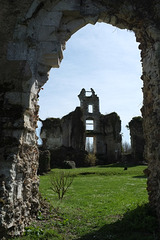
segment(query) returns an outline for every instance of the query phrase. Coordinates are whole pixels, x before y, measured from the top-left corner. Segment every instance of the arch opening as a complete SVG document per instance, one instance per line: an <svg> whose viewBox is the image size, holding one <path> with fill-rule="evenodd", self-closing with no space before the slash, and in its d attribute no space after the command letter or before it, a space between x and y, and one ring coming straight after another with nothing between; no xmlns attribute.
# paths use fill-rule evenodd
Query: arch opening
<svg viewBox="0 0 160 240"><path fill-rule="evenodd" d="M67 43L67 47L64 53L64 59L62 62L60 69L51 69L50 77L50 81L44 86L44 90L40 92L40 118L44 119L48 117L62 117L75 109L79 104L78 98L76 98L77 93L84 87L88 90L91 86L96 90L100 99L100 107L102 114L107 114L116 111L122 120L122 125L123 141L130 143L130 137L129 132L126 126L133 117L141 115L140 109L142 106L142 94L141 90L142 86L142 82L140 79L141 74L140 55L134 35L126 30L119 30L105 23L98 23L94 26L90 25L85 26L75 34L72 37ZM89 105L88 111L93 111L93 105ZM91 91L86 91L88 98L91 94ZM47 100L48 90L50 97L51 100ZM59 106L58 109L56 102L58 102Z"/></svg>
<svg viewBox="0 0 160 240"><path fill-rule="evenodd" d="M140 78L141 74L141 66L140 66L138 45L135 40L135 36L130 32L119 30L105 23L99 23L93 26L89 24L76 32L68 42L66 50L64 52L64 59L60 69L51 69L50 80L47 84L48 88L44 84L44 89L40 94L40 104L45 102L46 117L61 118L65 117L78 106L83 106L85 101L80 98L80 103L75 95L85 86L85 93L86 99L90 99L94 91L98 89L98 96L100 96L100 106L98 100L98 107L89 100L86 111L87 111L89 115L86 120L93 120L86 125L88 133L84 135L88 137L92 136L92 131L98 135L99 129L97 130L99 123L95 117L94 121L91 115L94 114L88 111L88 106L91 105L95 113L98 109L98 114L100 114L99 106L101 109L103 104L102 115L107 115L113 112L117 113L122 121L123 125L121 134L126 131L123 141L130 144L130 139L129 132L126 126L133 117L141 114L139 110L142 101L141 82ZM106 155L105 158L109 163L112 155L113 162L120 160L121 150L121 146L120 137L117 137L116 143L111 140L108 136L102 138L95 136L94 153L98 154L102 153ZM66 146L75 146L69 137L71 132L65 136L67 136L69 143L64 140ZM47 90L50 92L51 96L50 100L47 100ZM41 107L40 109L40 118L45 119L45 117L41 116ZM66 126L70 132L71 127ZM109 35L114 35L110 40ZM109 132L109 126L105 131ZM91 86L95 89L89 90ZM128 111L130 115L126 117ZM86 141L83 145L85 149ZM103 146L101 146L101 142L104 142ZM42 101L41 94L43 94L43 99ZM107 45L104 47L104 41ZM63 146L63 139L61 143ZM98 46L101 45L102 49Z"/></svg>

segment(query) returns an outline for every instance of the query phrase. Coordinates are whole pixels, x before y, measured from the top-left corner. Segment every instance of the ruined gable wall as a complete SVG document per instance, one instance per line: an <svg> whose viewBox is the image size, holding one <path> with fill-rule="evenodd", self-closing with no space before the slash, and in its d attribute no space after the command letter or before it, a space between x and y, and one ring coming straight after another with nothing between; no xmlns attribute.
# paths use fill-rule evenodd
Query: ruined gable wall
<svg viewBox="0 0 160 240"><path fill-rule="evenodd" d="M61 120L58 118L48 118L45 120L41 120L42 124L41 133L40 131L40 136L42 140L42 148L45 149L54 149L59 147L62 146L62 131Z"/></svg>
<svg viewBox="0 0 160 240"><path fill-rule="evenodd" d="M74 148L72 149L84 150L85 142L84 135L85 127L84 129L83 117L81 109L78 106L74 111L65 116L61 119L57 118L48 118L42 122L41 134L40 135L43 142L42 147L44 149L54 150L55 149L64 146Z"/></svg>
<svg viewBox="0 0 160 240"><path fill-rule="evenodd" d="M41 135L40 135L43 142L42 146L39 148L43 150L49 149L49 150L51 154L51 158L50 164L51 162L51 168L56 167L65 167L64 162L65 161L73 161L75 162L77 167L82 166L84 166L85 154L85 128L83 121L83 115L81 110L78 106L74 111L65 116L61 119L51 118L49 118L41 122L43 123L41 130Z"/></svg>

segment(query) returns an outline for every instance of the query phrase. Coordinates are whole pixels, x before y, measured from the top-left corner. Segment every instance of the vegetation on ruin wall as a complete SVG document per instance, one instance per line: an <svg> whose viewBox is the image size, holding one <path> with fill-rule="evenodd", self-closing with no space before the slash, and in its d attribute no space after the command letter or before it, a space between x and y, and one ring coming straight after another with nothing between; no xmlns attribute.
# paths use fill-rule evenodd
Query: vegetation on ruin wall
<svg viewBox="0 0 160 240"><path fill-rule="evenodd" d="M144 119L140 116L136 116L138 117L133 117L132 119L126 127L129 129L133 128L132 127L136 129L140 128L138 127L142 128L143 120Z"/></svg>
<svg viewBox="0 0 160 240"><path fill-rule="evenodd" d="M131 121L129 122L131 123L135 121L140 122L144 121L142 120L144 119L140 116L136 116L138 117L133 117Z"/></svg>
<svg viewBox="0 0 160 240"><path fill-rule="evenodd" d="M146 188L146 179L142 171L147 167L143 166L130 167L124 172L124 168L116 164L107 166L73 169L64 171L72 173L75 176L72 184L62 200L58 200L58 195L51 190L50 174L40 177L40 191L43 197L47 199L52 205L53 207L48 208L48 213L46 214L40 211L37 222L33 223L30 227L26 228L25 236L19 239L38 239L71 240L75 239L86 240L149 240L154 240L158 239L156 218L148 205L148 200ZM54 169L53 172L59 172L59 169Z"/></svg>

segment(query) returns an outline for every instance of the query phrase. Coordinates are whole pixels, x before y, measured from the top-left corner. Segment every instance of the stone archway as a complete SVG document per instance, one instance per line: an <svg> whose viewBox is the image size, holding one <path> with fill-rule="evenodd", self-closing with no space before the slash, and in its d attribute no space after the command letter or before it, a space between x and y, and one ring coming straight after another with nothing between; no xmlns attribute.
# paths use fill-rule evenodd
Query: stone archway
<svg viewBox="0 0 160 240"><path fill-rule="evenodd" d="M159 1L146 0L142 1L136 0L98 0L57 0L53 1L33 0L24 1L16 0L11 2L7 1L0 3L1 15L1 28L0 65L1 69L0 92L0 103L1 107L0 122L0 128L1 132L0 141L0 216L1 222L0 231L1 235L10 234L17 235L24 231L24 226L36 215L39 208L37 166L38 168L38 153L35 130L38 118L38 107L37 102L38 94L42 86L48 79L48 73L51 67L58 67L63 57L63 51L65 47L65 43L71 36L76 31L89 23L103 22L111 24L119 28L123 28L134 31L141 50L143 72L142 79L144 83L143 91L144 95L144 105L142 111L144 119L144 131L146 144L145 151L145 156L148 161L148 190L150 203L155 209L160 219L160 206L159 202L160 196L160 126L159 122L160 114L160 102L159 98L160 92L160 31L159 26L160 14L159 16L160 5Z"/></svg>

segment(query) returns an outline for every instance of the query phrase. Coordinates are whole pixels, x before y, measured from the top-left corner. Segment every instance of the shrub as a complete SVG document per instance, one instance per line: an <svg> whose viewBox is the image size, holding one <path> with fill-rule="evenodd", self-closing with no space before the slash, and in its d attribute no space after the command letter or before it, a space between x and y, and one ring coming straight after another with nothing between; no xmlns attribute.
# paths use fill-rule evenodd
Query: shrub
<svg viewBox="0 0 160 240"><path fill-rule="evenodd" d="M96 164L97 159L96 158L95 154L91 153L89 153L86 157L85 159L87 166L95 166Z"/></svg>
<svg viewBox="0 0 160 240"><path fill-rule="evenodd" d="M72 175L68 172L61 171L57 173L52 172L50 176L51 188L54 192L58 194L58 198L61 200L62 200L69 187L70 187L73 181L74 177L74 175Z"/></svg>

